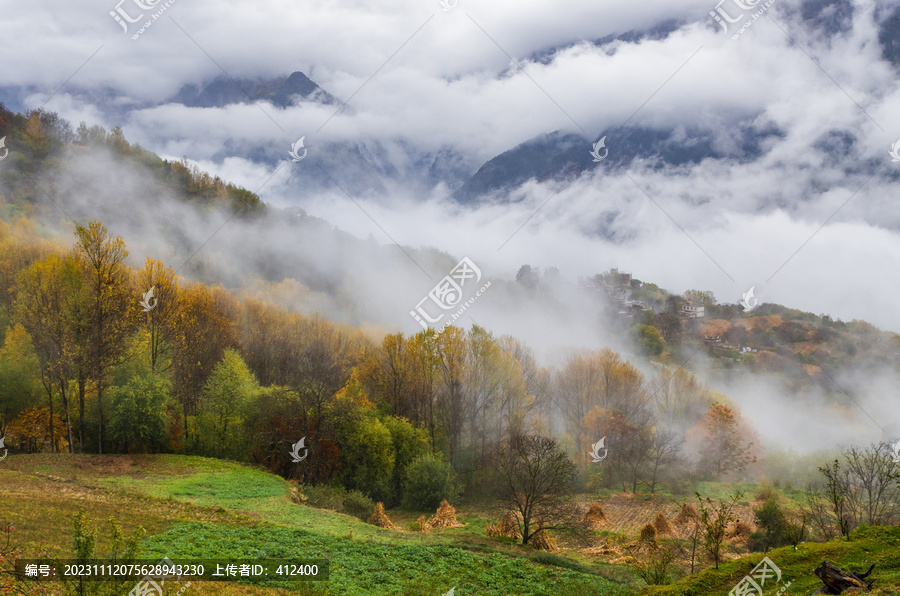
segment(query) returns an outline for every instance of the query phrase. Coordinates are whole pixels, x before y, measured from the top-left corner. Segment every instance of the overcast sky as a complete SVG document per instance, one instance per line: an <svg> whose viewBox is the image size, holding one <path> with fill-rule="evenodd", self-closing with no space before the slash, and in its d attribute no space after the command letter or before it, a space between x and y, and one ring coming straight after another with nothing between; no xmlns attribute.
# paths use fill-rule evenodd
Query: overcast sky
<svg viewBox="0 0 900 596"><path fill-rule="evenodd" d="M710 0L521 1L467 2L445 11L437 0L321 1L256 0L252 2L177 0L135 41L136 22L126 35L110 14L117 6L113 0L73 0L52 5L2 0L0 85L33 87L26 107L45 106L72 121L124 126L127 138L172 159L187 155L205 169L253 190L275 205L295 204L360 237L415 246L435 246L458 257L471 256L488 272L511 277L522 263L558 267L571 279L617 266L678 293L693 287L713 290L721 301L735 302L753 284L758 298L847 319L860 318L900 332L900 313L894 297L900 294L900 210L896 206L899 165L887 153L900 136L900 91L896 69L882 59L876 20L898 3L854 0L852 28L834 36L802 25L798 3L775 0L767 14L735 40L723 33L708 14L716 5ZM735 143L734 121L748 119L782 133L766 140L764 156L752 162L710 161L687 167L659 169L639 160L622 173L608 173L601 162L593 173L565 183L529 183L514 192L515 203L460 209L441 188L425 197L398 190L391 201L350 200L340 191L304 194L291 184L291 170L242 159L211 160L226 143L269 143L286 149L303 134L309 146L339 140L413 146L422 151L453 149L473 167L533 137L556 130L596 138L630 118L632 124L684 132L698 127L714 132L720 148ZM163 102L186 83L201 83L224 73L235 78L284 76L298 69L350 106L335 117L335 106L308 105L282 110L267 104L198 110L171 104L133 111L124 122L116 122L73 92L78 89L112 93L122 105ZM659 24L673 18L684 24L665 40L596 47L583 41ZM825 150L834 131L856 138L837 159ZM126 0L119 6L130 16L161 10L165 2L142 0L150 11ZM528 59L553 47L565 47L541 64ZM613 231L613 242L596 235L599 225Z"/></svg>

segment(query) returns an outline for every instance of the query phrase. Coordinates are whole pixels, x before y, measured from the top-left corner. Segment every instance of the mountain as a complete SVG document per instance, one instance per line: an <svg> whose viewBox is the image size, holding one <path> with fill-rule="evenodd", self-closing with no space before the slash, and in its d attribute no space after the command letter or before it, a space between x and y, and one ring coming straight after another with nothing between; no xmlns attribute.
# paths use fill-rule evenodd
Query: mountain
<svg viewBox="0 0 900 596"><path fill-rule="evenodd" d="M305 101L336 105L340 102L301 72L294 72L287 77L248 79L235 80L225 76L218 76L206 85L201 87L195 84L189 84L182 87L177 94L164 103L179 103L189 107L222 107L233 104L260 101L267 101L278 107L283 108L293 106Z"/></svg>
<svg viewBox="0 0 900 596"><path fill-rule="evenodd" d="M305 134L309 157L291 171L292 183L302 193L330 191L346 193L356 198L388 196L398 187L424 196L443 184L460 204L472 204L500 191L512 189L529 180L568 180L599 168L616 170L639 160L658 168L698 163L706 159L747 161L762 156L767 139L784 133L753 121L759 114L736 116L726 115L713 126L647 128L639 126L601 131L592 139L569 133L548 131L502 152L483 163L474 162L451 147L424 151L414 139L365 137L318 144L312 131L289 131L297 138L285 139L283 145L243 139L224 140L213 154L193 157L221 162L228 157L239 157L272 166L285 160L291 144ZM282 109L311 103L334 106L334 110L352 110L301 71L284 76L232 78L223 76L187 84L163 101L139 102L109 88L80 89L69 85L65 92L101 110L106 120L126 127L135 111L172 103L200 109L264 101ZM783 7L785 17L827 41L850 32L856 12L852 0L805 0L798 5ZM550 64L565 50L586 42L614 53L620 45L664 40L688 25L687 21L669 18L645 27L635 28L590 40L572 40L532 54L528 61ZM876 7L875 17L883 56L897 66L900 62L900 6ZM10 108L24 111L23 99L39 90L32 88L0 87L0 100ZM830 137L845 145L856 141L852 131L824 131L817 149L829 153L839 146L829 142ZM592 161L590 144L604 137L609 154L601 163ZM147 139L150 145L167 139ZM707 16L710 28L719 29Z"/></svg>
<svg viewBox="0 0 900 596"><path fill-rule="evenodd" d="M653 26L641 29L633 29L620 33L614 33L589 42L597 47L608 46L617 41L625 43L639 43L643 41L656 41L663 40L684 25L683 21L668 19ZM546 50L532 54L529 58L530 61L546 64L551 63L559 52L563 51L583 42L579 40L556 46Z"/></svg>
<svg viewBox="0 0 900 596"><path fill-rule="evenodd" d="M656 129L637 127L615 129L602 137L609 154L601 163L594 162L591 154L592 142L579 135L555 133L539 136L497 156L486 163L458 190L454 197L461 203L472 203L493 192L512 189L533 178L539 181L573 178L595 168L619 169L638 159L649 161L659 167L698 163L704 159L734 159L739 161L752 160L762 155L764 139L783 134L774 127L757 128L749 118L725 133L715 134L707 129Z"/></svg>

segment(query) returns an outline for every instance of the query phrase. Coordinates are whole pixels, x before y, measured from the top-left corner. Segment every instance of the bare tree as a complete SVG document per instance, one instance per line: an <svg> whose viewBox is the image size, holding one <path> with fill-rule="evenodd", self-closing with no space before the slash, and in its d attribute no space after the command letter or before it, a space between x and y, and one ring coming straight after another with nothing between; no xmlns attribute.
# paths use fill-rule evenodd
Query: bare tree
<svg viewBox="0 0 900 596"><path fill-rule="evenodd" d="M527 544L532 537L541 530L575 526L578 520L575 505L569 498L575 475L575 467L554 439L537 435L520 435L501 441L494 453L498 496L505 506L519 513L522 543Z"/></svg>
<svg viewBox="0 0 900 596"><path fill-rule="evenodd" d="M703 546L713 560L716 569L718 570L722 557L727 528L736 518L734 511L735 506L744 494L736 491L727 501L721 499L715 507L711 498L702 498L698 492L696 495L699 501L699 512L700 522L703 527Z"/></svg>
<svg viewBox="0 0 900 596"><path fill-rule="evenodd" d="M842 470L839 462L836 458L832 464L827 464L817 469L826 477L825 490L825 498L830 506L834 521L843 536L849 538L849 534L853 527L853 520L850 514L849 501L849 495L851 488L850 478L847 470Z"/></svg>
<svg viewBox="0 0 900 596"><path fill-rule="evenodd" d="M649 466L648 475L649 489L650 493L654 493L656 484L660 478L661 472L672 469L679 461L679 453L684 440L674 432L662 429L657 429L653 436L653 439L648 452Z"/></svg>
<svg viewBox="0 0 900 596"><path fill-rule="evenodd" d="M810 483L807 487L805 498L805 502L802 507L802 512L809 520L812 526L818 530L822 538L826 540L831 540L834 536L834 526L828 504L822 491L820 486Z"/></svg>
<svg viewBox="0 0 900 596"><path fill-rule="evenodd" d="M852 488L848 493L848 504L858 523L864 523L868 525L890 525L896 523L900 509L900 492L898 484L900 477L900 464L894 462L891 456L891 448L886 442L872 445L865 449L853 447L843 453Z"/></svg>

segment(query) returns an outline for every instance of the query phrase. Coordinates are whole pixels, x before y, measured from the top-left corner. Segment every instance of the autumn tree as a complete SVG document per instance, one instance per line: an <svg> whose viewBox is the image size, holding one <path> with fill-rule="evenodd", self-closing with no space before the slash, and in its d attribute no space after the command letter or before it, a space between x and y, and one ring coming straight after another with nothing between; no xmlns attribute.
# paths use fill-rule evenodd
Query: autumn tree
<svg viewBox="0 0 900 596"><path fill-rule="evenodd" d="M39 242L34 240L35 232L32 222L22 217L13 226L0 219L0 255L4 255L0 262L0 333L4 332L13 322L17 280L19 273L44 256L50 251Z"/></svg>
<svg viewBox="0 0 900 596"><path fill-rule="evenodd" d="M706 477L718 478L727 473L740 473L750 464L756 462L756 456L752 454L753 442L745 443L744 435L748 430L742 426L738 415L726 405L717 402L711 405L701 421L689 436L694 444L698 445L701 451L698 463L699 472Z"/></svg>
<svg viewBox="0 0 900 596"><path fill-rule="evenodd" d="M179 303L179 290L174 270L161 262L148 257L138 275L137 285L142 295L148 295L148 306L153 308L144 314L150 349L149 354L151 371L155 372L159 366L164 371L171 366L170 362L162 363L172 355L175 331L174 326L177 322ZM148 294L152 289L152 297Z"/></svg>
<svg viewBox="0 0 900 596"><path fill-rule="evenodd" d="M423 413L416 402L414 386L412 355L409 346L409 341L402 333L386 335L379 346L369 352L366 359L360 366L361 378L379 400L389 405L393 414L405 417L417 422L422 418Z"/></svg>
<svg viewBox="0 0 900 596"><path fill-rule="evenodd" d="M467 337L466 363L464 379L466 394L466 414L468 429L468 446L475 455L476 448L479 456L484 456L488 449L488 436L494 427L489 420L500 417L499 404L502 395L518 390L524 392L524 384L515 389L510 381L518 378L518 370L513 361L505 355L491 334L481 327L473 326Z"/></svg>
<svg viewBox="0 0 900 596"><path fill-rule="evenodd" d="M520 531L523 544L527 544L532 537L541 530L572 526L578 517L570 497L576 470L574 465L562 450L555 439L536 435L520 435L506 439L499 444L493 455L497 495L507 509L511 509L519 514Z"/></svg>
<svg viewBox="0 0 900 596"><path fill-rule="evenodd" d="M131 302L130 274L124 262L128 255L124 241L119 237L113 237L102 223L96 220L89 223L87 227L80 225L76 226L77 243L76 247L86 266L86 279L87 303L85 315L89 332L88 352L91 376L97 391L98 433L98 453L102 453L104 417L103 410L103 400L108 370L123 357L125 341L134 328L136 309Z"/></svg>
<svg viewBox="0 0 900 596"><path fill-rule="evenodd" d="M8 329L0 354L0 435L4 435L9 424L21 411L30 406L37 405L41 395L41 365L28 332L20 324Z"/></svg>
<svg viewBox="0 0 900 596"><path fill-rule="evenodd" d="M46 157L50 151L50 140L41 122L39 112L33 112L27 119L23 136L23 140L26 146L31 150L34 157L38 159Z"/></svg>
<svg viewBox="0 0 900 596"><path fill-rule="evenodd" d="M669 369L661 369L653 381L651 394L655 407L656 416L662 426L679 434L683 434L700 420L714 402L725 397L711 390L691 373L680 367L673 371Z"/></svg>
<svg viewBox="0 0 900 596"><path fill-rule="evenodd" d="M580 353L570 357L565 367L557 373L555 386L556 400L563 412L573 433L581 433L584 417L595 407L620 411L626 420L639 426L645 425L650 415L650 398L644 384L644 378L636 368L608 348L598 352Z"/></svg>
<svg viewBox="0 0 900 596"><path fill-rule="evenodd" d="M543 417L549 418L552 407L552 399L547 370L539 366L532 349L522 341L511 336L503 336L498 340L498 344L508 362L508 371L512 371L506 375L498 405L499 413L497 420L498 427L496 436L497 440L514 435L527 434L533 430L535 425L540 424ZM549 426L543 432L549 432Z"/></svg>
<svg viewBox="0 0 900 596"><path fill-rule="evenodd" d="M620 481L628 482L632 487L632 492L637 492L638 484L644 480L651 462L651 451L654 439L653 428L647 423L638 425L628 421L622 412L617 410L606 410L595 406L584 419L584 430L582 435L583 453L587 454L591 444L604 437L608 454L604 461L604 465L609 471L603 475L607 484Z"/></svg>
<svg viewBox="0 0 900 596"><path fill-rule="evenodd" d="M49 407L30 406L21 412L7 427L8 435L5 442L7 447L13 447L26 452L39 452L48 444L51 451L56 452L66 447L66 440L62 434L56 433L52 438L48 429L55 428L60 428L65 424L58 412L54 414L54 418L51 422Z"/></svg>
<svg viewBox="0 0 900 596"><path fill-rule="evenodd" d="M235 319L235 300L220 288L208 288L199 284L191 284L180 293L180 303L174 323L173 358L173 377L174 389L180 408L182 424L186 432L186 439L191 439L187 417L194 414L197 405L203 394L203 389L214 367L222 358L226 349L237 346Z"/></svg>
<svg viewBox="0 0 900 596"><path fill-rule="evenodd" d="M73 442L69 396L69 382L76 364L78 348L76 324L73 319L75 307L79 304L82 289L84 268L79 261L52 254L45 259L34 263L19 274L17 287L16 316L29 335L40 363L41 381L46 392L48 401L51 444L55 445L54 410L54 396L58 394L65 412L66 428L70 450Z"/></svg>
<svg viewBox="0 0 900 596"><path fill-rule="evenodd" d="M438 335L435 342L440 384L439 382L436 398L436 413L446 433L448 444L448 453L451 464L456 466L459 453L464 425L466 408L465 374L466 370L466 338L464 332L458 328L450 326Z"/></svg>
<svg viewBox="0 0 900 596"><path fill-rule="evenodd" d="M263 386L287 386L291 372L295 366L299 330L298 321L303 318L298 314L285 312L254 298L241 300L240 311L236 327L236 335L246 362Z"/></svg>
<svg viewBox="0 0 900 596"><path fill-rule="evenodd" d="M432 328L417 334L408 341L412 373L414 395L418 396L417 407L422 413L430 441L432 455L437 454L438 431L435 412L438 384L441 377L439 360L436 347L437 335Z"/></svg>
<svg viewBox="0 0 900 596"><path fill-rule="evenodd" d="M295 363L291 370L289 385L296 390L308 415L309 425L306 432L312 452L318 451L321 442L335 434L337 417L329 415L329 402L349 382L355 366L364 358L367 343L358 331L332 323L318 317L298 319L297 328ZM322 462L317 459L308 462L310 478L317 480L324 477L325 470L317 468Z"/></svg>

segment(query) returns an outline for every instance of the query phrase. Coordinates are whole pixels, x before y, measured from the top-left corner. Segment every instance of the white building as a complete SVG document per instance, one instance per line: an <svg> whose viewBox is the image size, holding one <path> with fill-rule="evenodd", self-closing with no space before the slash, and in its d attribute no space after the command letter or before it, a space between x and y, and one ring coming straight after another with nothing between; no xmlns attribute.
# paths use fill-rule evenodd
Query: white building
<svg viewBox="0 0 900 596"><path fill-rule="evenodd" d="M692 305L691 299L687 299L682 305L681 310L681 314L689 318L703 318L705 315L705 307Z"/></svg>

